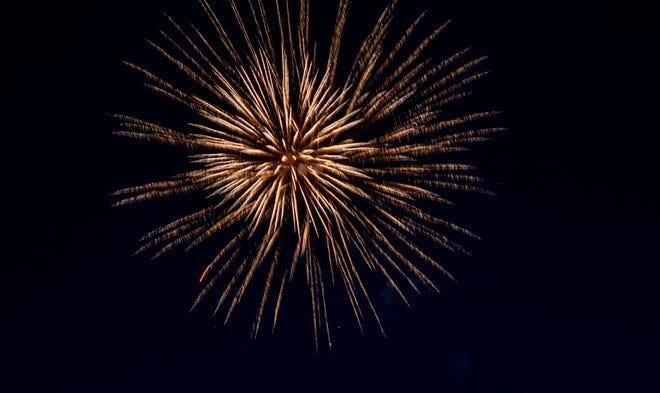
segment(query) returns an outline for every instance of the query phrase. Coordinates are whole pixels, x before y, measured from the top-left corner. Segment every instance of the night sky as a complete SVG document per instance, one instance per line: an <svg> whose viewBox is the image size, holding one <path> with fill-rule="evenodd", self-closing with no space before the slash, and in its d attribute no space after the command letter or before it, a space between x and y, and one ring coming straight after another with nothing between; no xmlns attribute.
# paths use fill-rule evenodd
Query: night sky
<svg viewBox="0 0 660 393"><path fill-rule="evenodd" d="M440 56L467 46L489 57L484 67L493 73L474 86L475 96L455 107L467 110L503 110L494 122L510 130L466 156L480 167L479 173L490 179L498 196L459 196L450 217L478 233L484 239L465 243L475 257L466 258L439 251L460 283L442 281L444 292L439 295L427 291L413 298L411 310L398 303L384 284L375 298L388 336L383 338L372 320L362 336L351 319L333 321L334 347L315 352L307 297L286 299L289 308L274 335L266 331L255 340L250 339L251 312L239 313L227 327L204 312L187 312L199 289L197 279L210 252L208 245L188 253L178 251L151 262L147 255L132 256L142 235L194 202L181 199L112 209L111 191L172 174L185 160L178 151L111 135L118 125L108 114L125 113L166 120L181 113L142 86L143 78L122 64L125 59L150 65L157 60L144 41L166 25L163 11L179 20L205 21L195 2L121 0L85 3L31 2L3 12L2 39L4 115L2 145L4 211L1 262L2 333L0 392L312 392L316 391L417 392L653 392L660 381L660 322L657 238L658 232L658 128L656 115L660 97L657 15L632 2L624 6L606 3L576 5L571 2L401 1L397 30L424 8L435 23L453 20L434 48ZM348 19L369 26L388 1L355 1ZM312 3L312 29L335 18L330 6Z"/></svg>

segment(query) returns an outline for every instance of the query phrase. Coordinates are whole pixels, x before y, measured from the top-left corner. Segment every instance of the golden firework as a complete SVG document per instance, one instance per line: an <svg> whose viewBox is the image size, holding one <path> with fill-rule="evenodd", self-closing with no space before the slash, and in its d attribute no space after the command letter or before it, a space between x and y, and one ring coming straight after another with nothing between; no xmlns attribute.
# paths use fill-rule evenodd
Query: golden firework
<svg viewBox="0 0 660 393"><path fill-rule="evenodd" d="M418 291L417 283L438 290L425 271L436 268L451 277L432 256L418 245L421 239L458 252L466 252L443 231L473 236L472 232L434 215L429 206L451 203L440 194L442 189L483 192L482 179L471 174L472 166L445 160L448 153L464 150L466 145L485 140L500 128L465 127L495 112L472 113L459 117L446 117L442 107L465 96L464 87L487 73L472 71L484 58L466 59L467 49L436 62L419 59L447 24L443 24L413 46L409 41L425 15L418 16L393 45L386 45L386 36L394 15L395 1L383 11L351 62L341 59L342 38L348 15L349 0L340 0L327 56L318 56L309 34L309 0L301 0L296 9L286 0L275 0L268 10L263 0L249 0L243 13L233 0L229 0L239 37L232 39L206 0L200 1L213 29L209 35L192 26L186 30L169 18L175 36L163 32L164 46L150 41L152 47L187 76L203 93L194 94L167 81L140 66L128 64L146 77L151 88L188 108L197 119L184 131L120 114L122 129L116 134L188 148L193 169L166 180L120 190L117 205L189 193L205 193L207 207L172 221L147 234L139 251L158 247L155 257L182 244L192 247L212 237L220 249L201 275L200 282L206 283L192 308L214 287L222 288L214 312L224 309L227 320L256 276L263 282L253 332L258 333L267 307L272 308L274 329L286 287L300 269L304 272L311 297L315 338L322 329L330 342L326 295L338 280L342 285L361 329L365 305L381 325L362 278L368 271L380 272L407 305L402 284Z"/></svg>

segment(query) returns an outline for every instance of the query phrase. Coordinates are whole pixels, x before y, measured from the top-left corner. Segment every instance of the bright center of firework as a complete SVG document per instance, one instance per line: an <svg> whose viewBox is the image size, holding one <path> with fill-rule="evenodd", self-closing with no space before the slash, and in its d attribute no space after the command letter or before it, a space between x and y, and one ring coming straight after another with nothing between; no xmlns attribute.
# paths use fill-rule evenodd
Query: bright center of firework
<svg viewBox="0 0 660 393"><path fill-rule="evenodd" d="M294 172L295 174L292 173L292 181L298 181L296 176L307 176L308 172L308 166L312 164L313 160L310 156L306 157L292 149L282 154L279 165L278 166L283 169L286 169L291 172Z"/></svg>
<svg viewBox="0 0 660 393"><path fill-rule="evenodd" d="M298 160L297 155L298 154L288 152L283 155L282 154L281 162L285 164L293 165L297 163Z"/></svg>

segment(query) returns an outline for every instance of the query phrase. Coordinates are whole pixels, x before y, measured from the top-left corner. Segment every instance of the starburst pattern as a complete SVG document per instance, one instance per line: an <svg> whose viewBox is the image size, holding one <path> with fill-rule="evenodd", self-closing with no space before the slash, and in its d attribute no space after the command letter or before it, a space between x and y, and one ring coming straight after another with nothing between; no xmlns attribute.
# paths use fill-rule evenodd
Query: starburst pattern
<svg viewBox="0 0 660 393"><path fill-rule="evenodd" d="M487 73L472 71L484 58L467 59L467 48L438 62L421 57L447 24L441 25L419 42L410 43L425 15L420 15L391 46L385 44L397 1L385 9L351 61L342 57L342 40L350 1L340 0L327 55L319 57L309 35L310 14L309 0L302 0L295 7L282 0L267 5L261 0L247 2L245 11L229 0L239 37L232 39L208 3L201 1L213 30L210 35L193 26L183 28L169 17L172 34L162 32L163 44L149 43L162 57L176 66L202 93L191 93L134 64L128 65L146 76L150 88L187 107L196 118L185 131L120 114L122 129L116 134L188 148L192 169L166 180L120 190L118 205L183 194L205 194L208 207L181 217L147 234L139 252L157 247L155 257L180 245L192 247L212 237L219 251L200 276L205 285L193 307L214 288L220 288L215 312L223 309L227 320L257 276L262 294L258 303L253 333L258 333L267 309L272 310L274 329L286 286L302 270L311 294L315 338L322 329L330 342L327 301L328 291L341 283L360 327L366 310L381 324L362 277L369 272L379 272L407 305L404 286L437 289L427 272L436 269L451 277L428 251L418 246L421 241L459 252L466 251L449 236L454 233L475 237L467 230L433 214L434 206L451 203L440 193L444 190L487 192L469 165L452 162L449 153L465 150L466 145L486 140L500 128L466 127L495 113L483 112L448 118L442 107L467 95L464 87Z"/></svg>

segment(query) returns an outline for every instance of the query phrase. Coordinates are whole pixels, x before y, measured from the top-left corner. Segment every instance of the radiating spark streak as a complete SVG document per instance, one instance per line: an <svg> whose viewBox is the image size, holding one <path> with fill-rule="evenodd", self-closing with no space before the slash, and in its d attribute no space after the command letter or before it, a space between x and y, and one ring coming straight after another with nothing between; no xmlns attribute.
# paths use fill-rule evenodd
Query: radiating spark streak
<svg viewBox="0 0 660 393"><path fill-rule="evenodd" d="M277 264L279 257L279 249L273 256L273 258L270 264L271 266L265 283L262 297L259 306L256 319L255 325L253 329L253 338L255 338L258 333L261 324L262 318L266 303L267 302L274 274L275 268Z"/></svg>
<svg viewBox="0 0 660 393"><path fill-rule="evenodd" d="M422 12L389 47L387 36L395 16L396 0L381 12L352 59L341 58L350 1L338 0L332 34L326 42L327 58L317 55L317 44L310 41L311 11L309 0L299 0L297 7L288 0L274 0L274 17L269 15L264 0L229 1L229 21L221 21L206 0L199 0L211 26L209 33L197 25L182 26L166 15L172 34L161 30L159 42L148 40L148 45L192 83L192 88L173 84L141 66L125 63L146 78L146 86L190 110L194 117L183 130L129 116L116 114L121 126L116 135L187 148L193 169L168 179L116 191L117 206L176 195L203 194L208 206L167 223L144 236L138 252L156 249L155 257L184 244L189 249L213 237L220 249L198 278L205 285L191 307L195 307L218 286L220 290L213 314L224 310L226 322L257 281L263 279L252 334L255 338L272 309L272 330L276 327L287 285L299 271L307 277L316 347L322 334L331 343L328 295L337 282L343 287L360 331L366 314L370 313L385 334L365 278L379 273L406 305L410 305L408 291L420 292L419 284L439 292L429 273L437 271L455 280L423 245L429 243L460 253L469 254L450 234L478 238L473 232L437 216L428 205L452 205L446 190L489 193L482 178L473 174L473 166L444 159L448 154L466 150L469 145L487 140L503 128L471 125L491 118L499 112L487 111L448 115L444 107L470 94L464 89L488 73L477 69L485 57L466 59L468 48L435 62L425 55L449 22L439 25L417 43L412 42L428 13ZM239 35L235 40L225 28L225 23L234 23ZM340 62L350 66L346 75L339 71Z"/></svg>

